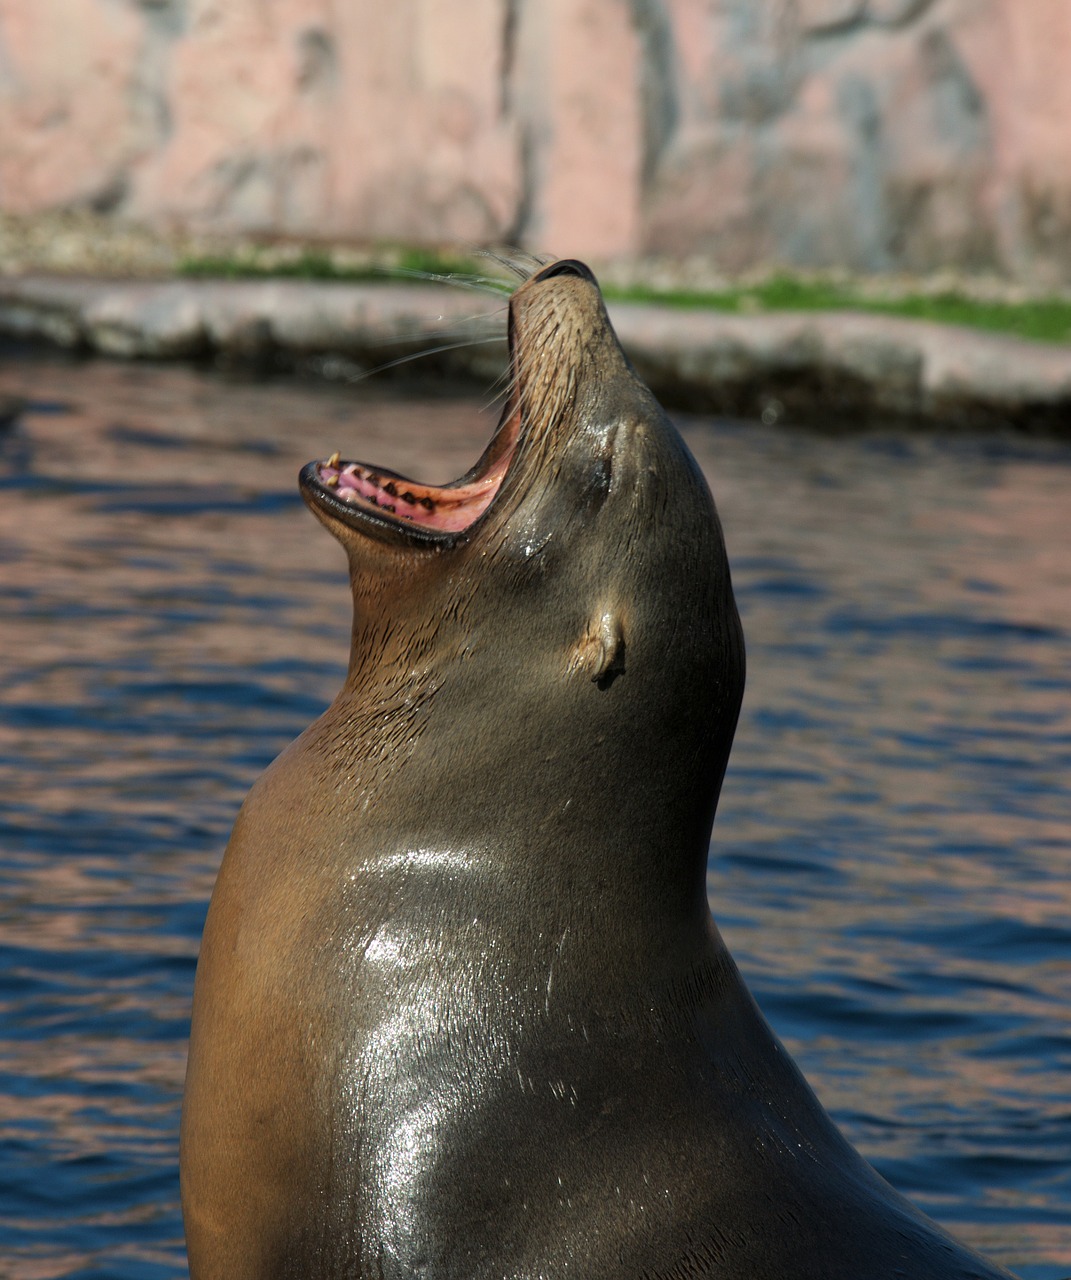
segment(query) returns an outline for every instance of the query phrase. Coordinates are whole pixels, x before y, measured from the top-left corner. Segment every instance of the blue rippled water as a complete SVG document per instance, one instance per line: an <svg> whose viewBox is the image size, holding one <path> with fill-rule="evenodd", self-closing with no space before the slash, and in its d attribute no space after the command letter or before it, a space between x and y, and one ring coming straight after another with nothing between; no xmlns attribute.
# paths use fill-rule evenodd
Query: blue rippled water
<svg viewBox="0 0 1071 1280"><path fill-rule="evenodd" d="M1071 1272L1071 446L990 436L830 435L690 419L681 425L710 478L722 512L748 644L749 687L712 846L709 889L716 917L763 1008L849 1136L890 1180L960 1235L1030 1280L1054 1280ZM18 427L0 437L0 1275L25 1280L167 1280L185 1275L177 1178L177 1130L195 952L216 866L236 810L255 775L330 699L344 672L349 616L343 555L297 500L298 466L337 448L437 481L466 469L493 425L472 402L415 400L291 383L244 385L182 369L64 362L8 352L0 358L0 391L28 400Z"/></svg>

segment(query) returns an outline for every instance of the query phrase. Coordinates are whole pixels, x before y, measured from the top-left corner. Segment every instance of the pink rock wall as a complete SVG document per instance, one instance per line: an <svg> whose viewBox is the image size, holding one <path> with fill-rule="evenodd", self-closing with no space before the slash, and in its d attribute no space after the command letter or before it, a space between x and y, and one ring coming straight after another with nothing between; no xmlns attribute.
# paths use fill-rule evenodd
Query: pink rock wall
<svg viewBox="0 0 1071 1280"><path fill-rule="evenodd" d="M709 253L731 270L761 264L927 270L945 266L1006 271L1041 284L1071 283L1071 4L1066 0L465 0L348 0L0 0L0 209L16 213L83 205L152 223L373 241L502 242L601 258L648 252Z"/></svg>

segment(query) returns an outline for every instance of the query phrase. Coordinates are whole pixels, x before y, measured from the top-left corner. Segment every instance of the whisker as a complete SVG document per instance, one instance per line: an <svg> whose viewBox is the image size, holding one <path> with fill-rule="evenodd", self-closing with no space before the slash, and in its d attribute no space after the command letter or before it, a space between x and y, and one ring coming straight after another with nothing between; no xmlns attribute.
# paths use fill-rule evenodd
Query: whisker
<svg viewBox="0 0 1071 1280"><path fill-rule="evenodd" d="M469 338L411 352L359 373L348 375L345 381L358 382L377 374L411 361L471 346L502 342L502 335L497 334L481 338Z"/></svg>
<svg viewBox="0 0 1071 1280"><path fill-rule="evenodd" d="M514 360L510 359L502 368L489 389L494 395L505 394L510 395L520 382L520 369L514 367Z"/></svg>
<svg viewBox="0 0 1071 1280"><path fill-rule="evenodd" d="M479 310L465 315L451 316L449 324L433 325L429 323L427 327L400 332L389 338L382 339L377 345L395 345L399 343L423 341L427 338L437 339L456 337L458 346L465 345L465 334L472 341L490 341L496 338L505 338L508 307L502 306L487 310Z"/></svg>
<svg viewBox="0 0 1071 1280"><path fill-rule="evenodd" d="M557 260L557 255L551 254L536 254L532 252L524 250L517 250L514 255L521 260L526 260L532 264L532 271L536 271L552 262Z"/></svg>
<svg viewBox="0 0 1071 1280"><path fill-rule="evenodd" d="M468 331L476 330L481 327L504 337L506 332L506 318L508 314L508 306L503 306L488 310L480 310L467 315L450 317L451 324L438 327L439 335L446 336L452 333L461 334ZM414 333L409 337L421 337L420 333ZM405 340L406 334L401 334L398 339Z"/></svg>
<svg viewBox="0 0 1071 1280"><path fill-rule="evenodd" d="M463 288L496 296L508 296L512 291L508 283L502 280L487 276L467 275L463 273L427 271L415 268L395 267L384 267L379 269L386 275L392 277L404 277L448 284L454 287Z"/></svg>
<svg viewBox="0 0 1071 1280"><path fill-rule="evenodd" d="M518 381L507 368L495 380L488 389L486 396L481 405L481 412L488 412L501 402L503 405L509 399Z"/></svg>
<svg viewBox="0 0 1071 1280"><path fill-rule="evenodd" d="M475 251L476 256L484 257L496 262L522 281L526 281L533 274L532 270L522 267L513 257L509 257L489 249L479 249Z"/></svg>

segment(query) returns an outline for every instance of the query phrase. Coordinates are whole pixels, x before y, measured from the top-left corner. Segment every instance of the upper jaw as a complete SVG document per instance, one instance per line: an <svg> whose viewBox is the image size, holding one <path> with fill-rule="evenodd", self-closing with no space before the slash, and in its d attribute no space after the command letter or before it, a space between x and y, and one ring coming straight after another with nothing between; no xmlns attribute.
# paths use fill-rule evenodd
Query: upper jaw
<svg viewBox="0 0 1071 1280"><path fill-rule="evenodd" d="M519 444L522 414L515 392L491 441L476 465L467 474L444 486L434 486L412 480L386 468L342 460L337 452L328 459L309 462L301 471L298 482L304 498L317 515L325 517L329 527L337 523L365 535L415 545L449 545L459 540L486 514L502 487Z"/></svg>

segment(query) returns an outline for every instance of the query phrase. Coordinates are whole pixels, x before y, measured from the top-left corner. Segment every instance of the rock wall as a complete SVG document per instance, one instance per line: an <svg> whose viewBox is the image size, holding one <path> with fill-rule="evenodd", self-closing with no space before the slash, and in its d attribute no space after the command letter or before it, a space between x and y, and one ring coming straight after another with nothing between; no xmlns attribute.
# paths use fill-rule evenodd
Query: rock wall
<svg viewBox="0 0 1071 1280"><path fill-rule="evenodd" d="M152 224L368 241L499 242L602 258L644 253L709 254L730 270L765 264L883 270L999 270L1041 285L1071 284L1071 3L1067 0L464 0L347 0L0 0L0 209L13 214L83 206Z"/></svg>

